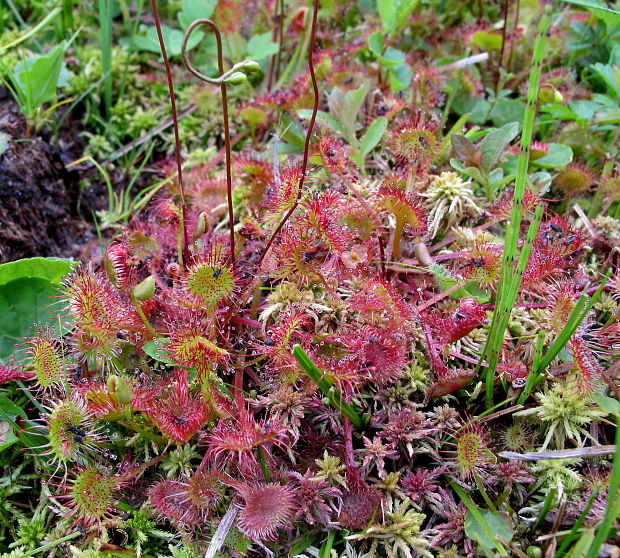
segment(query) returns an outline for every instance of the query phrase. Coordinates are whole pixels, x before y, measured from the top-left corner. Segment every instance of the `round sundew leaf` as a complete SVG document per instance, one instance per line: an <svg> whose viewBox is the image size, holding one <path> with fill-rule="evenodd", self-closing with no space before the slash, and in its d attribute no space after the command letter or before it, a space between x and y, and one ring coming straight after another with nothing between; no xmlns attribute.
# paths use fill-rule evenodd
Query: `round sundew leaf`
<svg viewBox="0 0 620 558"><path fill-rule="evenodd" d="M114 503L117 480L113 477L105 473L94 468L88 468L79 472L70 490L75 518L86 524L92 524L100 522L113 509Z"/></svg>
<svg viewBox="0 0 620 558"><path fill-rule="evenodd" d="M209 307L213 307L220 301L228 296L232 295L235 287L235 279L232 271L229 267L212 264L201 263L196 265L188 272L187 281L187 287L191 294L200 299Z"/></svg>

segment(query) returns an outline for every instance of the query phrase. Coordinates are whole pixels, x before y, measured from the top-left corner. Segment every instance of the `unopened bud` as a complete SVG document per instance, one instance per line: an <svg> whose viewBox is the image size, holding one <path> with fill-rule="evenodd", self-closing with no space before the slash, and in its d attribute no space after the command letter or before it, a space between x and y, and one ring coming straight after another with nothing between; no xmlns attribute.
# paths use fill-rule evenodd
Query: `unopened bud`
<svg viewBox="0 0 620 558"><path fill-rule="evenodd" d="M112 375L107 378L106 385L108 392L115 400L124 405L130 404L134 397L133 389L126 379L117 375Z"/></svg>
<svg viewBox="0 0 620 558"><path fill-rule="evenodd" d="M145 279L133 289L133 294L136 299L142 301L150 299L154 295L155 291L155 277L151 275Z"/></svg>
<svg viewBox="0 0 620 558"><path fill-rule="evenodd" d="M198 216L197 220L192 236L194 241L199 239L206 231L209 225L208 215L204 212L200 212Z"/></svg>
<svg viewBox="0 0 620 558"><path fill-rule="evenodd" d="M538 93L538 99L541 103L545 104L550 103L555 103L560 104L564 101L563 97L557 89L553 86L549 84L544 84L546 85L541 86Z"/></svg>
<svg viewBox="0 0 620 558"><path fill-rule="evenodd" d="M259 72L261 68L259 63L253 60L245 60L239 64L238 67L240 69L247 73L252 73Z"/></svg>
<svg viewBox="0 0 620 558"><path fill-rule="evenodd" d="M247 80L247 79L246 75L242 72L233 72L224 82L233 85L238 85L242 83Z"/></svg>

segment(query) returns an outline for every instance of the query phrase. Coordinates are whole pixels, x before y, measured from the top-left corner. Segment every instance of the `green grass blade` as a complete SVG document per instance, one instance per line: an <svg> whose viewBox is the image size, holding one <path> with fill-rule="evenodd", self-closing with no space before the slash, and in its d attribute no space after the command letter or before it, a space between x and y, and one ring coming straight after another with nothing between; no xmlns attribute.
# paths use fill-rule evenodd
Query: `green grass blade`
<svg viewBox="0 0 620 558"><path fill-rule="evenodd" d="M571 314L565 326L554 343L541 359L539 372L548 366L566 344L590 311L602 293L604 287L610 276L611 270L608 270L605 275L599 287L590 299L586 307L583 312L579 313L588 297L582 296L579 300L577 305Z"/></svg>
<svg viewBox="0 0 620 558"><path fill-rule="evenodd" d="M507 554L506 550L500 542L496 539L495 534L484 517L471 499L459 485L454 482L450 482L451 487L461 499L467 508L472 514L483 529L490 540L494 542L495 547L498 552L503 555Z"/></svg>
<svg viewBox="0 0 620 558"><path fill-rule="evenodd" d="M595 499L598 494L598 491L593 492L572 528L570 532L560 545L557 550L554 558L561 558L565 555L566 551L571 543L579 537L578 532L587 517L587 515L590 510Z"/></svg>
<svg viewBox="0 0 620 558"><path fill-rule="evenodd" d="M485 361L489 364L485 374L485 391L487 408L493 405L493 381L505 330L513 303L509 301L514 294L514 290L519 288L520 278L515 277L515 267L517 255L517 245L523 213L523 198L528 175L530 144L532 139L537 100L546 35L551 22L549 6L545 6L539 24L537 37L534 46L526 106L524 114L512 208L510 220L507 225L503 257L496 303L487 340L478 365L479 370ZM519 267L525 268L529 251L522 250L522 258L519 262Z"/></svg>
<svg viewBox="0 0 620 558"><path fill-rule="evenodd" d="M295 345L292 352L293 356L311 379L315 382L334 408L340 411L356 428L361 429L364 424L364 420L343 400L341 395L331 379L322 372L317 367L301 346Z"/></svg>
<svg viewBox="0 0 620 558"><path fill-rule="evenodd" d="M553 504L557 494L557 488L552 488L547 493L540 512L538 517L536 521L531 528L532 532L533 532L542 524L550 510Z"/></svg>
<svg viewBox="0 0 620 558"><path fill-rule="evenodd" d="M613 462L609 484L607 505L604 517L602 523L597 527L595 537L586 558L596 558L600 548L603 543L607 538L610 531L620 512L620 499L619 495L620 487L620 451L616 450ZM616 417L616 425L615 442L616 448L620 448L620 418Z"/></svg>

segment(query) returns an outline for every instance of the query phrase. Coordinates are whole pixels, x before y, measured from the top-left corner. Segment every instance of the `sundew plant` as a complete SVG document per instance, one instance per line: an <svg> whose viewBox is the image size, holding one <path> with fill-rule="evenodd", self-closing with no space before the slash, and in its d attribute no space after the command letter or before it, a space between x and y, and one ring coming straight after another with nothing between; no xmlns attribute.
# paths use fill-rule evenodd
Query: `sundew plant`
<svg viewBox="0 0 620 558"><path fill-rule="evenodd" d="M101 250L78 261L38 258L0 265L0 466L0 557L287 557L310 558L519 557L596 558L618 551L620 459L617 454L620 374L620 167L617 144L620 119L620 13L609 3L590 1L458 1L385 0L349 2L275 0L246 5L236 0L97 2L95 21L88 8L69 1L47 7L11 0L0 40L4 84L26 111L27 135L62 139L64 118L81 130L83 154L62 164L105 186L107 208L95 213ZM10 141L0 130L0 172Z"/></svg>

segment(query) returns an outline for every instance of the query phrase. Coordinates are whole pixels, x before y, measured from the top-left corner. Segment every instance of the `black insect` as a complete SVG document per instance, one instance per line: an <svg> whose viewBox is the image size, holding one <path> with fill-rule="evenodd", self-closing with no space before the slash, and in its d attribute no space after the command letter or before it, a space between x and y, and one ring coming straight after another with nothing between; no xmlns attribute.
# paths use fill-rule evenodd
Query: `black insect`
<svg viewBox="0 0 620 558"><path fill-rule="evenodd" d="M172 420L173 423L177 426L183 426L187 424L187 419L183 417L174 417Z"/></svg>
<svg viewBox="0 0 620 558"><path fill-rule="evenodd" d="M73 373L73 381L76 383L80 383L83 370L83 366L78 364L75 369Z"/></svg>
<svg viewBox="0 0 620 558"><path fill-rule="evenodd" d="M484 258L471 258L469 261L460 266L460 270L461 269L472 266L477 267L479 268L484 266L485 262Z"/></svg>
<svg viewBox="0 0 620 558"><path fill-rule="evenodd" d="M305 263L309 263L312 262L317 255L317 251L312 251L310 252L306 252L303 257L303 259Z"/></svg>
<svg viewBox="0 0 620 558"><path fill-rule="evenodd" d="M83 443L86 436L86 431L82 427L75 425L69 425L66 429L74 435L74 439L75 443L79 444Z"/></svg>
<svg viewBox="0 0 620 558"><path fill-rule="evenodd" d="M272 346L276 343L275 342L272 338L268 337L267 337L264 342L266 346Z"/></svg>
<svg viewBox="0 0 620 558"><path fill-rule="evenodd" d="M216 278L220 277L222 273L222 268L216 268L213 273L213 277Z"/></svg>
<svg viewBox="0 0 620 558"><path fill-rule="evenodd" d="M553 231L561 233L563 231L562 227L554 223L549 223L549 229L550 227Z"/></svg>
<svg viewBox="0 0 620 558"><path fill-rule="evenodd" d="M85 536L88 532L88 530L82 525L77 525L76 527L76 531L77 531L83 536Z"/></svg>

